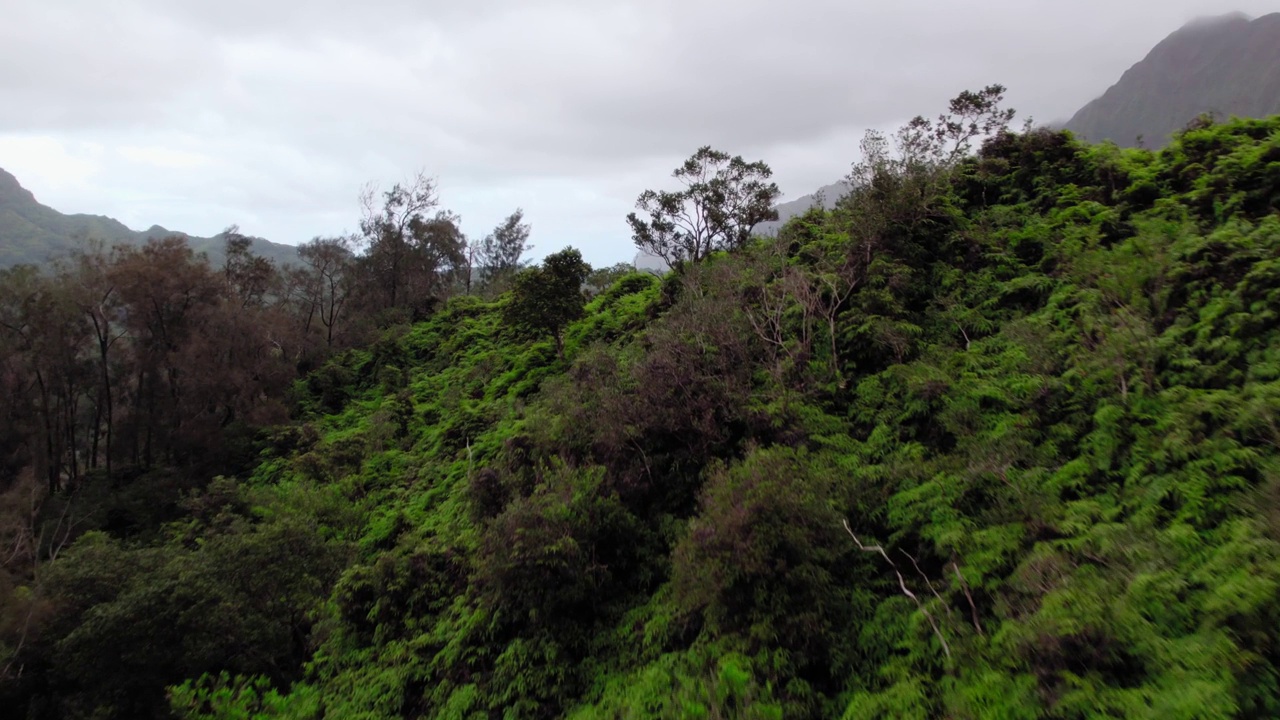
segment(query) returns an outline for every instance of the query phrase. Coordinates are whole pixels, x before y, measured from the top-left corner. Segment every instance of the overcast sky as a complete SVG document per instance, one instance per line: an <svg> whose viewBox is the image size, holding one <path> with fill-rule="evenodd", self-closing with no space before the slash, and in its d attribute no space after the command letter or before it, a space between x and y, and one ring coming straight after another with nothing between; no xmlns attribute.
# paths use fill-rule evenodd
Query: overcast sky
<svg viewBox="0 0 1280 720"><path fill-rule="evenodd" d="M1009 87L1009 105L1041 122L1060 121L1103 91L1164 36L1194 17L1240 10L1255 16L1280 9L1280 1L1224 0L880 0L363 0L0 0L0 162L43 202L62 211L112 215L137 230L156 224L198 235L213 235L235 222L244 232L291 244L357 227L359 189L371 180L384 188L421 168L438 179L443 205L461 214L465 233L479 237L519 205L532 225L536 257L573 244L596 266L634 256L624 219L642 189L668 187L674 166L703 144L770 163L787 199L842 178L867 127L892 128L915 114L935 115L956 92L998 82Z"/></svg>

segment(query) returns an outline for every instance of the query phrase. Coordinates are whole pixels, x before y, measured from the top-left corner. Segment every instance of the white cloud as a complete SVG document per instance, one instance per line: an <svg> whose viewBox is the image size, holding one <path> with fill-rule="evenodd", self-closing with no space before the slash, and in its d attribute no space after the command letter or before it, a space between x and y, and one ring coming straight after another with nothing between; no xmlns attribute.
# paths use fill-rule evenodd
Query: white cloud
<svg viewBox="0 0 1280 720"><path fill-rule="evenodd" d="M213 164L213 159L201 153L159 146L147 146L125 145L118 148L117 152L128 161L157 168L189 170L203 168Z"/></svg>
<svg viewBox="0 0 1280 720"><path fill-rule="evenodd" d="M674 165L703 143L771 163L783 192L794 198L846 173L863 130L939 111L957 91L999 81L1009 87L1010 104L1042 121L1062 119L1111 84L1154 43L1194 15L1268 9L1268 2L1212 0L1083 0L1069 7L1041 0L850 2L843 0L648 0L373 0L361 4L335 0L118 0L7 0L0 42L0 164L59 210L108 213L136 227L154 224L209 235L234 222L248 232L291 243L356 227L358 188L371 179L386 186L422 168L438 177L444 203L462 214L467 233L480 236L518 205L525 208L539 253L574 244L595 264L610 263L633 254L623 219L640 190L665 184Z"/></svg>
<svg viewBox="0 0 1280 720"><path fill-rule="evenodd" d="M29 188L38 187L50 193L49 197L36 196L45 203L66 201L91 189L93 181L102 169L103 148L100 144L84 142L69 144L53 135L0 135L0 166L17 176Z"/></svg>

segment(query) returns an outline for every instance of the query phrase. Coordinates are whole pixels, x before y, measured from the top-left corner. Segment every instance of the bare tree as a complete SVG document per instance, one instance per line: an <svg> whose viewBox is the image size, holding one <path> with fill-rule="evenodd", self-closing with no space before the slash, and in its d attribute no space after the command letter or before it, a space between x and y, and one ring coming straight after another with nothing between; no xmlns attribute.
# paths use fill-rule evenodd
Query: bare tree
<svg viewBox="0 0 1280 720"><path fill-rule="evenodd" d="M935 635L939 640L945 655L949 660L951 656L950 648L938 625L933 616L924 605L917 595L907 587L904 577L882 546L878 545L864 545L852 529L848 521L844 519L843 526L861 551L881 555L885 561L894 572L902 592L907 597L915 604L928 621Z"/></svg>
<svg viewBox="0 0 1280 720"><path fill-rule="evenodd" d="M339 323L354 287L352 241L349 237L338 236L334 237L317 237L299 247L298 252L304 266L303 294L306 310L303 332L309 332L313 317L317 319L322 327L326 346L332 347Z"/></svg>

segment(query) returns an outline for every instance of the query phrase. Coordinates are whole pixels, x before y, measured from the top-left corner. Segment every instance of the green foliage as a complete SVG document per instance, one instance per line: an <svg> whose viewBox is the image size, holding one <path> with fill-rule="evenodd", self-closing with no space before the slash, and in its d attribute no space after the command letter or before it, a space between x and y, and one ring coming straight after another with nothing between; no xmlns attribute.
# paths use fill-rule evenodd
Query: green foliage
<svg viewBox="0 0 1280 720"><path fill-rule="evenodd" d="M559 355L563 356L562 330L568 323L581 317L585 299L582 286L591 269L577 250L568 248L545 258L540 267L527 269L516 275L505 312L505 320L515 327L552 334Z"/></svg>
<svg viewBox="0 0 1280 720"><path fill-rule="evenodd" d="M48 588L60 605L59 617L42 639L53 667L48 680L59 692L57 703L50 708L71 716L88 709L119 716L138 716L162 698L164 686L207 672L226 671L262 675L278 682L294 678L307 651L306 640L318 596L327 591L344 559L333 533L300 518L296 512L271 517L267 508L255 509L255 494L270 502L270 496L218 484L192 505L191 521L171 526L167 543L151 547L133 547L96 532L86 535L49 569Z"/></svg>
<svg viewBox="0 0 1280 720"><path fill-rule="evenodd" d="M880 718L1275 717L1280 710L1280 432L1274 405L1280 397L1280 236L1271 153L1280 119L1194 128L1160 154L1080 144L1064 133L1006 131L986 94L953 108L973 123L942 119L864 167L870 180L831 210L814 209L767 238L660 279L627 272L585 298L586 267L572 250L550 258L497 301L455 297L427 319L335 356L294 386L296 426L264 432L253 473L191 488L176 522L141 521L151 532L87 533L42 567L40 587L0 590L43 615L32 643L0 646L41 678L8 691L32 717L89 716L440 718ZM949 157L974 127L993 131L976 156Z"/></svg>
<svg viewBox="0 0 1280 720"><path fill-rule="evenodd" d="M637 247L664 259L670 267L686 262L697 264L714 252L740 248L747 244L756 225L779 218L774 205L780 194L777 184L769 181L773 171L762 161L748 163L741 157L702 146L671 174L685 187L678 191L646 191L637 198L636 208L650 216L644 220L634 211L626 217Z"/></svg>
<svg viewBox="0 0 1280 720"><path fill-rule="evenodd" d="M316 689L305 686L295 687L291 693L283 694L273 687L265 677L232 676L225 671L217 676L203 675L198 681L189 680L169 691L173 714L193 720L258 720L266 718L276 718L292 720L317 720L323 716Z"/></svg>
<svg viewBox="0 0 1280 720"><path fill-rule="evenodd" d="M834 466L785 448L753 452L730 469L713 469L704 490L700 515L691 520L686 535L673 550L672 582L677 606L683 613L698 612L712 634L744 638L754 651L772 651L786 657L784 672L827 684L830 678L852 670L846 664L854 649L839 629L856 625L858 612L868 613L867 598L858 596L859 579L851 574L850 545L841 533L839 516L834 509Z"/></svg>

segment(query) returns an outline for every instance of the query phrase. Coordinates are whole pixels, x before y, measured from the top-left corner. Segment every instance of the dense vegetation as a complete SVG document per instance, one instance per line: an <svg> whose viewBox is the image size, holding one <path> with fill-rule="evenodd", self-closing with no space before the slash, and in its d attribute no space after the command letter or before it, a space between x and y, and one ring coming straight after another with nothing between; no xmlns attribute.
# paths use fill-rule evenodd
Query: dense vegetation
<svg viewBox="0 0 1280 720"><path fill-rule="evenodd" d="M316 322L291 346L248 356L299 378L288 383L259 368L240 386L186 364L224 356L222 367L243 367L230 329L200 330L200 345L148 341L145 304L128 304L130 358L121 360L118 428L106 448L82 455L76 471L38 442L70 431L41 431L36 354L3 354L7 395L26 399L4 418L12 554L0 579L1 705L35 717L289 718L1274 717L1280 713L1280 273L1280 119L1196 124L1159 153L1080 143L1064 132L1007 130L1008 116L984 93L962 95L939 121L916 120L895 137L868 136L847 198L789 221L777 238L745 239L661 278L635 273L581 284L589 268L569 249L484 294L437 284L437 265L399 286L430 302L408 302L366 273L395 266L355 258L352 314L330 343ZM296 328L306 315L280 297L332 298L275 290L248 304ZM406 239L397 229L438 225L392 222L395 195L367 224L373 244ZM92 419L106 386L87 373L69 416ZM151 424L146 387L192 407ZM220 282L200 307L244 303L243 284ZM227 398L182 385L193 374L211 386L252 388ZM146 426L165 450L140 457L138 433ZM194 426L187 417L227 417L235 420ZM6 291L5 316L25 307Z"/></svg>

